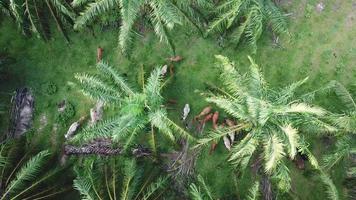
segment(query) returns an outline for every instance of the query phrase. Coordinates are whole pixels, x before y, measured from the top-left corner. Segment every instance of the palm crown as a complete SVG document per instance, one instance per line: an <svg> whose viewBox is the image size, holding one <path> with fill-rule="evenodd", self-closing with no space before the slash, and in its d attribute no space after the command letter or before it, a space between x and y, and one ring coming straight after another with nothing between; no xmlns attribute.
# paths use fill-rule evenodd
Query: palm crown
<svg viewBox="0 0 356 200"><path fill-rule="evenodd" d="M175 55L175 47L170 37L169 32L175 25L179 25L185 22L192 24L196 27L199 28L194 19L193 5L198 7L210 5L210 1L194 0L187 1L185 0L142 0L102 0L98 1L84 0L74 0L72 4L75 6L88 5L84 12L82 12L80 17L76 20L74 28L80 28L89 23L96 17L101 15L117 7L120 7L121 20L121 24L119 36L119 44L123 52L126 53L130 48L135 31L134 30L134 25L141 16L141 15L148 19L153 26L155 34L159 37L160 41L167 42Z"/></svg>
<svg viewBox="0 0 356 200"><path fill-rule="evenodd" d="M264 29L264 25L269 23L272 28L272 31L278 34L287 33L287 25L283 15L280 11L276 6L275 3L270 0L226 0L218 6L217 10L218 12L218 17L210 24L209 32L215 31L216 32L222 32L227 31L231 32L231 40L236 46L240 41L241 39L245 39L247 43L252 47L253 52L256 52L257 47L256 43Z"/></svg>
<svg viewBox="0 0 356 200"><path fill-rule="evenodd" d="M84 160L83 164L75 166L74 169L76 177L73 183L74 188L81 194L82 199L117 199L119 198L123 200L136 199L149 199L153 197L159 196L158 192L167 185L168 177L161 176L152 181L152 177L145 180L142 176L144 172L142 167L137 164L135 160L124 158L116 158L106 159L88 158Z"/></svg>
<svg viewBox="0 0 356 200"><path fill-rule="evenodd" d="M128 86L124 79L120 76L116 70L105 63L102 62L97 64L98 70L109 77L109 81L96 76L85 74L80 74L76 75L82 88L83 93L94 99L103 101L108 104L119 110L114 117L95 126L85 129L73 139L79 141L88 141L100 137L113 139L113 141L126 141L126 146L131 143L135 136L142 131L149 123L153 134L153 129L156 128L170 139L173 140L177 139L177 135L187 137L189 140L194 138L182 128L176 124L167 117L167 112L163 104L163 98L160 93L162 86L162 77L160 68L154 69L143 88L143 92L136 92Z"/></svg>
<svg viewBox="0 0 356 200"><path fill-rule="evenodd" d="M46 25L48 17L43 14L43 10L47 10L50 15L50 18L53 19L56 25L59 30L63 35L68 42L69 40L65 32L65 23L70 24L74 21L75 17L75 13L71 9L67 2L63 0L46 0L42 1L28 0L0 0L0 13L3 13L8 16L12 17L18 26L19 29L24 33L28 33L29 31L44 39L48 39L48 31Z"/></svg>
<svg viewBox="0 0 356 200"><path fill-rule="evenodd" d="M0 200L7 199L14 199L23 198L33 199L36 195L38 199L39 198L44 198L62 192L57 190L55 193L54 189L59 189L54 186L50 187L42 187L40 191L36 191L39 187L58 172L58 169L51 170L44 174L43 173L46 162L50 156L50 152L46 150L40 152L34 156L28 159L27 154L22 157L15 166L15 159L19 153L14 145L20 144L12 141L8 141L0 145L0 168L1 172L0 177L0 189L2 192L0 196ZM27 159L27 163L23 161Z"/></svg>
<svg viewBox="0 0 356 200"><path fill-rule="evenodd" d="M304 103L300 100L294 98L295 90L307 80L307 79L294 83L284 88L277 90L270 89L260 73L259 68L249 56L251 64L249 74L241 74L234 68L234 64L229 61L226 57L220 56L216 56L218 60L218 66L222 72L220 77L227 91L219 95L210 94L207 98L207 101L215 104L234 117L241 123L231 129L219 129L211 133L208 137L198 140L199 145L203 145L215 139L220 138L229 133L244 129L248 131L244 138L235 145L232 149L229 161L235 166L242 170L246 168L253 154L261 151L264 159L264 169L267 174L275 176L279 182L279 187L284 190L289 190L290 186L290 179L288 173L288 169L284 163L286 157L294 158L298 151L307 155L310 162L315 168L319 169L318 162L308 149L308 145L300 135L297 126L310 131L313 130L333 131L336 129L324 122L321 118L327 113L324 109Z"/></svg>

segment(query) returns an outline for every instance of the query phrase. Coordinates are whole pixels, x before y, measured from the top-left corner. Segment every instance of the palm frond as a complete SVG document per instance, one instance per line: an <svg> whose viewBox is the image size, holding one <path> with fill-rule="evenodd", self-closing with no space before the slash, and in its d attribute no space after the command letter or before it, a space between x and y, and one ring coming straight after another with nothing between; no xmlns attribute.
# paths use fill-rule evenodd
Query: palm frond
<svg viewBox="0 0 356 200"><path fill-rule="evenodd" d="M259 181L255 181L253 185L249 190L249 193L247 197L247 200L258 200L260 195L259 190Z"/></svg>
<svg viewBox="0 0 356 200"><path fill-rule="evenodd" d="M244 120L248 120L249 118L248 113L246 113L246 111L243 106L242 106L238 103L236 103L232 101L231 100L221 96L212 96L212 97L205 98L207 102L214 103L218 106L224 110L229 114L238 119Z"/></svg>
<svg viewBox="0 0 356 200"><path fill-rule="evenodd" d="M266 1L264 8L264 13L266 16L268 22L269 22L273 32L279 34L289 34L287 24L285 17L276 5L271 1Z"/></svg>
<svg viewBox="0 0 356 200"><path fill-rule="evenodd" d="M211 142L215 141L219 141L222 138L230 133L232 133L236 131L235 129L233 130L231 130L227 128L218 128L217 130L209 131L207 136L199 139L197 140L197 144L193 147L196 148L202 146L207 145Z"/></svg>
<svg viewBox="0 0 356 200"><path fill-rule="evenodd" d="M93 0L73 0L71 4L73 7L78 7L88 3L93 2Z"/></svg>
<svg viewBox="0 0 356 200"><path fill-rule="evenodd" d="M230 0L219 6L218 10L224 11L210 24L208 31L208 33L213 31L220 32L224 31L225 29L229 29L234 22L235 20L238 16L240 12L242 6L244 2L243 0Z"/></svg>
<svg viewBox="0 0 356 200"><path fill-rule="evenodd" d="M288 101L294 97L297 88L298 88L305 83L308 79L308 77L306 77L306 78L297 82L291 84L283 88L282 89L277 99L278 104L284 104L288 103Z"/></svg>
<svg viewBox="0 0 356 200"><path fill-rule="evenodd" d="M321 172L320 177L320 178L322 182L325 186L327 194L328 194L328 198L331 200L338 200L339 198L338 192L336 188L336 187L331 179L328 175L323 172Z"/></svg>
<svg viewBox="0 0 356 200"><path fill-rule="evenodd" d="M157 0L159 1L150 1L149 3L156 18L160 20L164 25L164 27L168 27L166 28L171 29L177 24L182 24L181 19L177 12L177 10L175 9L173 4L169 1L161 1Z"/></svg>
<svg viewBox="0 0 356 200"><path fill-rule="evenodd" d="M110 138L112 135L113 130L119 126L121 118L119 117L115 117L117 118L108 119L104 121L98 123L91 127L87 127L83 129L83 130L72 138L73 143L74 142L85 143L85 142L90 141L96 138Z"/></svg>
<svg viewBox="0 0 356 200"><path fill-rule="evenodd" d="M280 111L276 111L282 114L285 113L291 113L308 114L312 114L318 116L322 116L326 114L326 111L323 109L319 107L313 106L311 106L305 103L293 103L288 107Z"/></svg>
<svg viewBox="0 0 356 200"><path fill-rule="evenodd" d="M284 148L284 144L282 142L278 137L276 134L274 134L266 140L264 146L264 158L266 162L265 165L265 171L268 173L272 173L280 162L282 158L283 158L285 154L283 148Z"/></svg>
<svg viewBox="0 0 356 200"><path fill-rule="evenodd" d="M91 184L90 180L89 180L84 177L79 177L77 174L77 176L73 181L73 185L74 189L78 191L80 193L81 197L82 200L92 200L96 199L94 195L92 194L91 193Z"/></svg>
<svg viewBox="0 0 356 200"><path fill-rule="evenodd" d="M255 151L258 145L258 143L259 141L254 137L250 135L248 135L238 144L232 147L231 154L228 160L230 162L236 167L234 168L239 168L241 171L245 169L247 166L251 157Z"/></svg>
<svg viewBox="0 0 356 200"><path fill-rule="evenodd" d="M299 145L299 139L298 130L294 128L289 124L287 125L281 128L281 129L285 134L288 140L288 144L289 157L293 160L297 152L297 149Z"/></svg>
<svg viewBox="0 0 356 200"><path fill-rule="evenodd" d="M218 62L216 66L221 69L221 73L220 77L226 87L230 93L234 94L235 98L237 96L241 96L247 91L243 83L243 82L245 78L238 72L234 66L234 63L230 62L230 60L226 57L219 55L215 55L216 58Z"/></svg>
<svg viewBox="0 0 356 200"><path fill-rule="evenodd" d="M166 122L165 120L167 114L165 110L161 109L159 109L154 112L150 112L149 115L150 121L152 125L160 130L160 132L164 133L170 140L175 141L176 138L175 137L172 132L172 131L169 126Z"/></svg>
<svg viewBox="0 0 356 200"><path fill-rule="evenodd" d="M114 82L126 95L131 95L135 93L131 89L126 82L123 77L121 77L117 71L112 67L107 64L108 63L103 62L99 62L97 65L97 68L106 75L108 75Z"/></svg>
<svg viewBox="0 0 356 200"><path fill-rule="evenodd" d="M120 9L122 20L122 24L120 28L119 39L119 44L121 48L122 52L128 54L132 45L132 36L133 31L132 29L135 22L137 18L142 5L143 5L144 1L142 0L138 0L134 1L130 0L120 0L120 5L121 9Z"/></svg>
<svg viewBox="0 0 356 200"><path fill-rule="evenodd" d="M250 89L249 88L250 93L256 97L261 98L265 89L266 85L266 83L262 75L258 66L249 55L248 58L250 62L250 79L249 83Z"/></svg>
<svg viewBox="0 0 356 200"><path fill-rule="evenodd" d="M336 94L338 97L342 102L348 110L352 111L356 111L356 105L355 101L352 96L350 92L340 83L336 81L332 81L331 83L332 83Z"/></svg>
<svg viewBox="0 0 356 200"><path fill-rule="evenodd" d="M15 179L11 181L9 185L7 187L4 194L3 195L4 197L8 195L9 194L15 194L15 193L26 185L26 182L32 180L36 178L38 173L40 173L41 168L46 161L47 161L46 158L50 155L49 151L45 150L46 151L42 151L35 156L30 159L17 173Z"/></svg>
<svg viewBox="0 0 356 200"><path fill-rule="evenodd" d="M151 196L155 194L158 190L162 188L166 185L168 179L169 178L165 177L162 176L158 178L157 181L154 182L150 184L146 190L143 195L143 200L146 200L150 199Z"/></svg>
<svg viewBox="0 0 356 200"><path fill-rule="evenodd" d="M94 18L108 11L114 7L119 4L119 0L100 0L91 3L87 6L86 10L80 14L80 15L76 20L74 26L75 29L79 29L82 28L90 22L92 22ZM76 4L81 3L83 3L77 1Z"/></svg>
<svg viewBox="0 0 356 200"><path fill-rule="evenodd" d="M23 23L23 19L20 14L20 7L15 0L9 0L9 6L12 16L14 16L16 22L19 28L21 28Z"/></svg>
<svg viewBox="0 0 356 200"><path fill-rule="evenodd" d="M151 17L150 18L154 28L154 30L160 41L165 43L168 44L171 49L173 54L175 55L175 47L172 40L167 28L168 25L173 27L171 24L166 24L163 22L161 17L162 13L160 13L160 11L158 7L153 7L152 10L151 14L150 12ZM151 2L153 2L152 0Z"/></svg>
<svg viewBox="0 0 356 200"><path fill-rule="evenodd" d="M277 169L274 175L272 176L277 180L278 184L278 187L281 191L286 192L288 192L291 188L291 179L289 175L289 170L287 166L283 164L280 164Z"/></svg>
<svg viewBox="0 0 356 200"><path fill-rule="evenodd" d="M68 17L72 20L75 20L75 13L71 11L71 10L66 7L64 2L61 1L63 0L50 0L51 3L56 11L63 14Z"/></svg>
<svg viewBox="0 0 356 200"><path fill-rule="evenodd" d="M252 53L255 54L257 50L257 41L260 37L262 33L263 27L263 16L260 5L260 4L256 2L254 3L253 3L249 11L250 13L250 23L246 26L245 35L246 41L248 45L252 48Z"/></svg>
<svg viewBox="0 0 356 200"><path fill-rule="evenodd" d="M309 147L309 144L305 141L304 137L301 137L299 141L299 146L298 150L302 155L306 155L308 159L308 160L310 163L314 168L319 170L320 168L319 164L317 160L313 154L311 152L308 147Z"/></svg>
<svg viewBox="0 0 356 200"><path fill-rule="evenodd" d="M326 169L330 169L335 165L341 161L343 159L349 156L351 152L352 146L352 139L350 136L346 135L337 140L335 151L331 154L324 156L323 161L323 167Z"/></svg>
<svg viewBox="0 0 356 200"><path fill-rule="evenodd" d="M205 193L210 200L214 200L213 195L212 197L212 193L210 189L206 184L202 176L199 174L197 178L198 178L198 181L200 185L201 185L204 190Z"/></svg>
<svg viewBox="0 0 356 200"><path fill-rule="evenodd" d="M200 188L198 188L194 183L190 184L189 189L189 190L192 200L204 200L203 198L203 194L201 193Z"/></svg>
<svg viewBox="0 0 356 200"><path fill-rule="evenodd" d="M127 161L125 162L124 173L124 178L121 196L120 199L123 200L131 200L136 189L137 180L135 178L137 174L137 166L136 161L132 159L132 160Z"/></svg>
<svg viewBox="0 0 356 200"><path fill-rule="evenodd" d="M85 74L78 74L74 76L79 82L79 86L81 87L81 91L86 95L93 99L111 103L117 103L119 100L121 95L115 88L99 79L100 78L91 75Z"/></svg>
<svg viewBox="0 0 356 200"><path fill-rule="evenodd" d="M148 79L144 89L144 92L147 96L148 102L148 106L153 110L159 109L159 108L162 104L163 98L160 93L161 89L162 81L162 76L160 70L160 68L155 68L151 73L150 77Z"/></svg>

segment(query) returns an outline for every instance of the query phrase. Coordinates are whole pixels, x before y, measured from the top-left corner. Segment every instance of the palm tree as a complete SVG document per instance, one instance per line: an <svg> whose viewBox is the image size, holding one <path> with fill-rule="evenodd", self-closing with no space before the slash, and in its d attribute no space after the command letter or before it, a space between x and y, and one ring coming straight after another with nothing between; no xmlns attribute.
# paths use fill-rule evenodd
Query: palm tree
<svg viewBox="0 0 356 200"><path fill-rule="evenodd" d="M6 199L15 199L20 198L25 199L43 198L52 196L61 192L64 190L55 191L55 187L44 187L43 188L44 184L42 184L58 172L58 169L52 170L46 173L41 173L48 158L50 154L47 150L39 152L38 154L32 157L25 163L23 162L28 158L25 154L15 167L12 164L14 148L13 145L18 143L16 143L9 141L0 146L0 189L1 193L0 198L1 200Z"/></svg>
<svg viewBox="0 0 356 200"><path fill-rule="evenodd" d="M250 72L246 74L239 73L234 67L234 63L230 62L228 58L218 55L216 57L218 61L218 68L222 70L220 78L225 86L226 90L220 89L221 94L207 94L207 101L213 103L238 120L239 124L234 127L228 128L222 128L210 133L208 137L204 138L198 140L198 146L204 145L214 140L219 139L230 133L243 130L248 133L243 134L243 139L235 144L232 148L228 161L239 170L245 170L254 154L258 154L263 157L264 173L269 176L275 178L279 189L283 191L289 191L290 187L290 183L289 170L285 163L289 159L293 160L298 152L307 156L310 163L316 170L321 170L316 159L308 148L308 144L305 139L301 134L307 132L336 132L335 128L324 121L327 111L319 107L310 105L295 97L295 92L297 88L307 81L307 78L277 90L271 89L262 76L258 67L250 57L248 57L251 63ZM259 156L253 156L258 159Z"/></svg>
<svg viewBox="0 0 356 200"><path fill-rule="evenodd" d="M45 0L41 1L35 0L0 0L0 14L2 13L12 18L22 32L24 34L33 33L39 37L43 39L48 40L49 27L48 20L49 18L53 19L58 29L65 38L68 43L69 39L65 31L65 24L72 24L75 18L75 14L65 0Z"/></svg>
<svg viewBox="0 0 356 200"><path fill-rule="evenodd" d="M168 177L161 176L156 178L151 171L147 179L142 179L143 172L142 167L139 167L134 159L121 158L101 159L91 159L89 158L85 160L83 164L75 166L74 172L75 170L76 177L74 181L74 187L81 195L82 199L100 199L98 200L106 199L115 200L119 198L123 200L140 199L148 199L162 195L162 192L158 193L163 188L167 185Z"/></svg>
<svg viewBox="0 0 356 200"><path fill-rule="evenodd" d="M271 26L273 32L277 34L288 34L286 19L285 18L279 9L272 0L225 0L216 8L217 18L211 23L208 32L229 32L230 40L234 45L238 45L242 39L252 48L252 52L255 53L257 49L257 41L260 37L266 25Z"/></svg>
<svg viewBox="0 0 356 200"><path fill-rule="evenodd" d="M137 92L129 86L116 70L103 62L97 63L97 69L110 80L106 82L104 77L95 76L86 74L78 74L74 77L78 80L84 94L96 100L103 101L119 111L113 117L92 127L86 128L80 133L73 138L73 141L87 142L97 138L107 138L111 139L115 142L125 142L127 147L139 133L144 133L144 128L148 127L151 129L152 143L153 148L155 151L155 129L167 136L170 140L175 141L179 136L186 137L190 140L194 138L182 128L168 118L166 109L163 104L164 100L160 93L163 86L162 81L162 77L160 68L154 69L143 88L143 92Z"/></svg>
<svg viewBox="0 0 356 200"><path fill-rule="evenodd" d="M339 114L331 117L336 126L338 127L340 134L337 135L337 140L334 151L330 154L323 157L323 168L327 171L331 170L334 166L341 162L346 162L350 161L352 156L356 154L356 148L354 144L356 131L356 104L354 99L350 92L340 83L336 81L332 81L327 87L329 89L333 89L338 98L342 103L346 109L344 114ZM346 171L347 178L352 179L356 179L356 167L351 165L349 166ZM352 200L352 188L348 194Z"/></svg>
<svg viewBox="0 0 356 200"><path fill-rule="evenodd" d="M175 49L169 30L172 30L174 26L186 23L192 24L195 27L200 31L200 27L197 25L197 21L192 18L196 15L194 9L201 7L206 7L211 5L210 1L202 0L165 0L167 1L159 0L101 0L97 1L87 0L74 0L72 4L75 7L86 5L86 8L77 19L74 26L75 29L82 28L86 25L93 22L95 18L111 11L115 11L115 8L120 8L121 22L119 37L119 45L123 53L128 54L130 49L135 32L134 28L137 21L143 19L148 19L159 39L169 45L174 55L175 53Z"/></svg>

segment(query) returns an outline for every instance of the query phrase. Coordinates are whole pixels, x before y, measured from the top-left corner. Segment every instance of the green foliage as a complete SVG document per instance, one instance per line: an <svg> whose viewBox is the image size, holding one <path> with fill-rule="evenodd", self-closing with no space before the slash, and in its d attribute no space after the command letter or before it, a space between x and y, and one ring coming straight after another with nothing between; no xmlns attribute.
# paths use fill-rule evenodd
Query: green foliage
<svg viewBox="0 0 356 200"><path fill-rule="evenodd" d="M120 8L121 23L119 35L119 45L124 54L128 55L132 47L133 41L135 34L135 23L142 19L148 19L155 33L161 42L168 44L171 49L173 54L175 54L175 47L172 41L169 31L173 29L173 26L180 25L184 22L191 24L200 30L200 28L197 24L196 17L193 12L193 8L202 7L206 7L210 5L210 1L198 1L194 0L184 1L178 1L172 0L166 1L154 0L150 1L142 0L110 0L88 1L76 0L71 3L75 6L80 6L87 5L86 8L77 19L74 26L76 29L83 28L85 25L93 23L94 19L105 14L106 13L116 11L116 7ZM112 15L116 15L116 13L112 13Z"/></svg>
<svg viewBox="0 0 356 200"><path fill-rule="evenodd" d="M190 195L193 200L212 200L214 199L212 193L210 189L206 184L202 176L200 175L198 175L197 178L197 186L195 183L191 183L189 187L189 189Z"/></svg>
<svg viewBox="0 0 356 200"><path fill-rule="evenodd" d="M217 17L210 25L208 32L230 32L229 36L231 41L234 45L238 45L242 39L251 47L253 53L256 53L257 47L257 41L260 37L263 31L267 25L271 26L272 31L277 34L288 34L287 26L285 18L273 1L269 0L264 1L256 0L225 0L217 7L216 12Z"/></svg>
<svg viewBox="0 0 356 200"><path fill-rule="evenodd" d="M0 145L0 165L1 177L0 181L3 193L0 198L1 200L6 199L15 199L20 197L24 198L33 194L31 190L37 187L44 182L58 171L54 170L49 171L46 175L43 172L45 163L50 155L49 151L45 150L40 152L36 155L32 157L25 163L21 162L26 158L24 157L17 162L19 163L13 166L14 159L11 154L11 151L16 147L13 145L18 145L18 142L14 141L9 141ZM46 195L45 193L50 191L50 189L44 187L36 191L40 194Z"/></svg>
<svg viewBox="0 0 356 200"><path fill-rule="evenodd" d="M65 109L62 111L57 113L56 118L56 122L60 124L65 125L70 119L74 117L75 113L75 108L73 104L69 102L66 102Z"/></svg>
<svg viewBox="0 0 356 200"><path fill-rule="evenodd" d="M43 84L41 88L42 92L46 94L51 95L55 94L58 90L57 85L55 83L51 82L47 82Z"/></svg>
<svg viewBox="0 0 356 200"><path fill-rule="evenodd" d="M249 57L251 65L249 73L245 74L240 74L234 67L234 63L231 63L226 57L220 56L215 56L218 60L218 67L221 71L220 77L226 89L219 94L208 94L207 101L215 104L226 112L234 117L242 124L246 124L245 129L248 133L243 136L244 138L232 147L229 160L236 168L242 171L247 167L253 154L259 149L263 149L264 167L266 173L275 177L278 181L278 187L284 191L290 190L290 182L289 171L284 163L288 155L293 160L298 150L303 154L307 155L311 164L318 168L317 161L308 148L304 140L300 138L298 129L303 130L307 133L311 126L313 130L321 132L326 131L330 132L336 129L322 120L327 113L324 109L304 103L301 99L295 98L295 93L297 88L304 83L306 79L278 90L274 90L268 86L261 73L256 63ZM218 129L215 136L220 136L225 135ZM210 140L203 140L205 139L197 141L202 143ZM226 135L230 130L225 130ZM310 125L310 121L316 122ZM236 131L233 126L232 131Z"/></svg>
<svg viewBox="0 0 356 200"><path fill-rule="evenodd" d="M82 165L75 165L74 169L76 177L73 183L74 188L80 193L82 199L90 200L97 199L114 199L119 198L123 200L140 199L149 199L155 196L161 190L165 187L168 178L163 176L151 179L142 179L143 171L142 167L138 166L134 159L121 158L103 159L87 158Z"/></svg>
<svg viewBox="0 0 356 200"><path fill-rule="evenodd" d="M256 181L251 188L250 188L248 197L246 198L249 200L255 200L259 199L260 194L259 191L259 183L260 182Z"/></svg>
<svg viewBox="0 0 356 200"><path fill-rule="evenodd" d="M324 173L322 172L320 177L322 182L324 183L328 197L331 200L338 200L339 198L338 192L335 186L329 176L328 176Z"/></svg>
<svg viewBox="0 0 356 200"><path fill-rule="evenodd" d="M18 27L23 33L27 35L30 33L32 33L41 38L47 40L49 39L49 33L46 29L47 23L48 18L44 17L43 11L47 12L67 41L68 42L70 41L65 32L65 24L71 25L75 17L75 13L71 9L67 2L63 0L45 0L41 1L31 0L1 0L0 12L6 13L10 18L14 20Z"/></svg>
<svg viewBox="0 0 356 200"><path fill-rule="evenodd" d="M172 140L176 140L179 138L173 132L179 136L186 137L193 140L192 136L168 118L166 109L163 105L163 97L161 96L162 82L162 76L160 72L160 68L155 68L148 79L141 93L134 91L114 68L102 62L97 64L97 69L107 78L98 77L85 74L75 76L79 81L83 93L96 100L101 100L119 110L116 114L116 116L93 127L86 128L74 138L74 141L86 142L96 138L104 137L105 138L111 138L116 142L124 142L126 148L130 145L137 134L142 133L145 127L157 128L162 133Z"/></svg>

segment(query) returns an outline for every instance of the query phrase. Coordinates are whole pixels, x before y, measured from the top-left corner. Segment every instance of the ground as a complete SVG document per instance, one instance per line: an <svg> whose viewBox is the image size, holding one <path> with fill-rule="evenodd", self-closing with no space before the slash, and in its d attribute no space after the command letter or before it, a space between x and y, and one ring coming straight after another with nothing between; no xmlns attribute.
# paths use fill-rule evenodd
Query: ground
<svg viewBox="0 0 356 200"><path fill-rule="evenodd" d="M139 90L140 86L139 70L143 67L147 77L152 68L166 63L170 53L166 45L159 43L152 34L148 32L136 44L131 58L127 59L118 52L117 31L101 31L98 27L95 31L95 37L88 31L70 34L71 43L67 44L60 35L54 35L50 42L44 42L36 38L25 38L17 31L15 26L6 21L2 21L0 29L0 50L5 50L16 59L15 63L2 69L0 76L0 102L8 105L11 93L19 86L28 86L32 88L36 97L36 114L32 136L40 144L47 148L60 149L67 126L81 116L89 114L89 109L95 104L83 97L75 86L74 74L81 72L95 72L96 48L100 45L104 50L104 60L116 67L120 72L128 74L128 82ZM281 0L282 6L289 15L290 38L285 36L280 39L280 48L272 44L272 35L266 31L259 42L257 55L251 55L260 66L269 84L274 87L282 86L309 76L309 80L303 88L303 93L324 85L331 80L338 80L352 90L356 77L356 0L322 0L325 7L319 12L316 5L322 1L311 0L292 1L288 0ZM235 61L239 69L243 71L247 68L249 51L244 46L234 47L219 47L215 36L203 38L194 33L187 34L187 30L178 29L174 34L177 51L185 60L175 66L175 74L163 92L166 99L176 99L179 103L170 110L169 114L178 124L184 104L189 103L193 114L197 113L207 104L200 94L210 84L218 84L217 71L214 66L215 59L214 55L221 54ZM227 152L221 143L216 151L211 157L204 150L198 162L198 172L203 175L219 197L229 198L226 194L245 194L247 186L241 186L237 192L234 186L235 182L226 162ZM292 167L293 189L300 199L325 199L324 191L318 180L311 173L298 171ZM56 123L57 104L64 99L74 105L76 115L62 125ZM320 96L315 103L325 106L334 111L340 106L327 96ZM330 149L322 147L320 143L311 144L314 152L318 155ZM343 191L341 179L335 179L341 195ZM332 173L339 178L343 176L339 169ZM6 127L6 119L1 118L0 126ZM248 182L250 174L240 177ZM54 85L56 92L50 89ZM214 177L227 177L217 179Z"/></svg>

